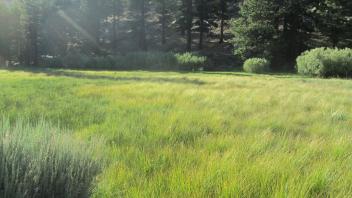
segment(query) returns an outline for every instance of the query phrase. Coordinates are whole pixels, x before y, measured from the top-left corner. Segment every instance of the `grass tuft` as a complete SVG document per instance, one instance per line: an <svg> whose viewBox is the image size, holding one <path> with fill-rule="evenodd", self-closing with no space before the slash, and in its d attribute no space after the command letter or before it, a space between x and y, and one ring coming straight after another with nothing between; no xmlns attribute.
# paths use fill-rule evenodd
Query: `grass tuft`
<svg viewBox="0 0 352 198"><path fill-rule="evenodd" d="M63 197L67 198L82 197L89 197L91 190L91 184L101 168L101 164L94 156L93 148L94 144L90 145L79 141L74 140L66 133L59 129L53 127L42 120L33 126L27 124L23 121L19 120L11 125L8 119L1 119L0 124L0 197L8 198L21 197Z"/></svg>

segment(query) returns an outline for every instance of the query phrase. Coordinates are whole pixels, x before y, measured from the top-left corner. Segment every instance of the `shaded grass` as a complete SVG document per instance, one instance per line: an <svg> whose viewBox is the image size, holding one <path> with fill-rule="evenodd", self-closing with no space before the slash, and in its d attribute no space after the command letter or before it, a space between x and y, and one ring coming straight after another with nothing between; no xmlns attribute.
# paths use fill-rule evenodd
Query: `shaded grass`
<svg viewBox="0 0 352 198"><path fill-rule="evenodd" d="M58 70L59 75L52 75L47 72L0 71L0 111L8 115L14 120L19 116L29 117L34 123L39 117L72 129L74 138L88 141L99 136L104 137L106 149L103 154L110 158L110 165L98 176L94 191L94 197L347 197L352 196L352 145L351 141L352 81L333 79L328 80L304 78L292 75L247 75L240 73L198 73L192 74L140 72L103 72ZM178 83L183 80L203 83Z"/></svg>

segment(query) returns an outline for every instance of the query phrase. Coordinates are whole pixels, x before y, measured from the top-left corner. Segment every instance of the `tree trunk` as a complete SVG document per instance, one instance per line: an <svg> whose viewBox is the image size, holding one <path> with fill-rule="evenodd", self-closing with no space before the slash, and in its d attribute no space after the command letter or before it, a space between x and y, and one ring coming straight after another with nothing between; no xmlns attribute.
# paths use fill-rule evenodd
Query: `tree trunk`
<svg viewBox="0 0 352 198"><path fill-rule="evenodd" d="M100 19L97 17L95 17L94 22L94 37L95 41L94 52L95 54L99 54L101 53L100 48Z"/></svg>
<svg viewBox="0 0 352 198"><path fill-rule="evenodd" d="M116 54L117 54L117 29L116 31L117 26L117 22L118 12L117 8L118 4L117 5L117 0L114 0L114 11L113 26L112 45L113 53Z"/></svg>
<svg viewBox="0 0 352 198"><path fill-rule="evenodd" d="M200 7L199 14L199 45L198 47L200 51L203 47L203 42L204 28L205 30L204 25L204 4L203 0L200 0L200 2L199 9Z"/></svg>
<svg viewBox="0 0 352 198"><path fill-rule="evenodd" d="M220 4L221 10L220 16L221 20L220 29L220 35L219 42L220 44L224 42L224 31L225 19L226 5L225 0L221 0Z"/></svg>
<svg viewBox="0 0 352 198"><path fill-rule="evenodd" d="M38 55L39 57L38 50L38 25L36 21L33 25L33 33L31 38L33 50L32 63L34 66L38 66Z"/></svg>
<svg viewBox="0 0 352 198"><path fill-rule="evenodd" d="M141 50L146 51L147 49L146 34L145 19L146 9L145 0L141 0L140 15L140 34L139 43Z"/></svg>
<svg viewBox="0 0 352 198"><path fill-rule="evenodd" d="M28 66L37 66L38 62L38 30L37 32L38 21L37 21L35 16L32 15L29 19L29 23L27 25L26 41L25 58L25 65Z"/></svg>
<svg viewBox="0 0 352 198"><path fill-rule="evenodd" d="M204 28L204 21L201 17L200 21L199 34L200 32L199 37L199 47L198 45L199 50L202 50L203 46L203 42Z"/></svg>
<svg viewBox="0 0 352 198"><path fill-rule="evenodd" d="M100 24L99 9L97 12L97 10L99 7L99 2L95 0L89 0L87 5L88 7L86 19L86 27L90 35L88 44L89 50L93 53L97 55L101 53L100 46Z"/></svg>
<svg viewBox="0 0 352 198"><path fill-rule="evenodd" d="M186 34L187 24L186 26L187 14L187 1L189 0L182 0L182 13L183 17L184 17L186 18L182 18L180 26L180 31L182 37L183 35L183 38Z"/></svg>
<svg viewBox="0 0 352 198"><path fill-rule="evenodd" d="M162 9L161 24L162 28L161 35L161 44L164 45L166 44L166 4L165 0L162 0Z"/></svg>
<svg viewBox="0 0 352 198"><path fill-rule="evenodd" d="M23 55L24 57L23 56L25 66L30 66L31 62L31 49L30 34L30 27L27 28L29 28L29 32L26 33L26 35L25 46Z"/></svg>
<svg viewBox="0 0 352 198"><path fill-rule="evenodd" d="M330 39L332 43L332 47L336 48L339 42L339 34L337 29L333 28L333 30L334 34L330 36Z"/></svg>
<svg viewBox="0 0 352 198"><path fill-rule="evenodd" d="M193 9L193 0L187 0L187 7L186 11L187 15L187 29L186 27L187 31L187 48L186 46L187 51L191 51L192 49L192 27L193 19L193 15L192 11L193 13L192 7Z"/></svg>

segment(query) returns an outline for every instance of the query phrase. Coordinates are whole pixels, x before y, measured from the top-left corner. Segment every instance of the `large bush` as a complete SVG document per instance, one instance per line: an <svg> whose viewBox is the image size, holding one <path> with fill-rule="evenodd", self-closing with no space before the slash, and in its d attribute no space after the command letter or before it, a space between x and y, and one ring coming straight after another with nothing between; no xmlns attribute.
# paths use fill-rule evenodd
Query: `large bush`
<svg viewBox="0 0 352 198"><path fill-rule="evenodd" d="M17 197L63 197L67 198L84 197L89 197L91 184L95 176L100 169L100 163L98 159L94 157L92 148L78 141L73 140L70 136L57 129L51 127L43 122L34 127L23 124L19 122L12 127L8 121L0 121L0 197L8 198Z"/></svg>
<svg viewBox="0 0 352 198"><path fill-rule="evenodd" d="M269 71L270 69L270 65L268 60L261 58L250 58L252 59L247 59L244 64L243 69L245 72L252 73L264 73Z"/></svg>
<svg viewBox="0 0 352 198"><path fill-rule="evenodd" d="M312 50L304 52L302 55L297 58L297 67L298 73L306 75L325 77L352 77L352 49L347 48L345 49L318 48L317 48Z"/></svg>

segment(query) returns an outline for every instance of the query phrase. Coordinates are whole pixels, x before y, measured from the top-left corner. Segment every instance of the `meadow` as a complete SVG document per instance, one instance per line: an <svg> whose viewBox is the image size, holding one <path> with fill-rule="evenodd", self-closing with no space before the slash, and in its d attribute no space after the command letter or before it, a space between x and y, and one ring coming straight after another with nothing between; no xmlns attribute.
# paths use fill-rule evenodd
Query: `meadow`
<svg viewBox="0 0 352 198"><path fill-rule="evenodd" d="M288 74L260 75L237 72L206 72L202 73L85 71L45 69L0 70L0 134L2 138L0 153L4 150L12 131L21 134L31 131L39 131L41 135L15 142L16 148L31 153L36 163L40 164L40 160L54 164L67 163L77 172L77 165L88 172L87 176L70 173L71 169L65 169L68 175L87 178L90 183L88 195L86 184L76 191L85 192L79 196L107 197L352 197L352 81L340 79L317 79ZM47 160L46 154L36 156L35 153L44 149L32 148L36 143L40 143L47 131L52 133L45 141L55 141L52 152L57 154L59 162ZM73 193L78 182L74 180L63 189L72 189L65 195L74 197L79 195ZM6 186L0 172L0 194ZM58 169L46 168L43 174L56 175L50 172ZM15 189L24 186L14 182L9 184ZM65 155L58 155L60 148Z"/></svg>

